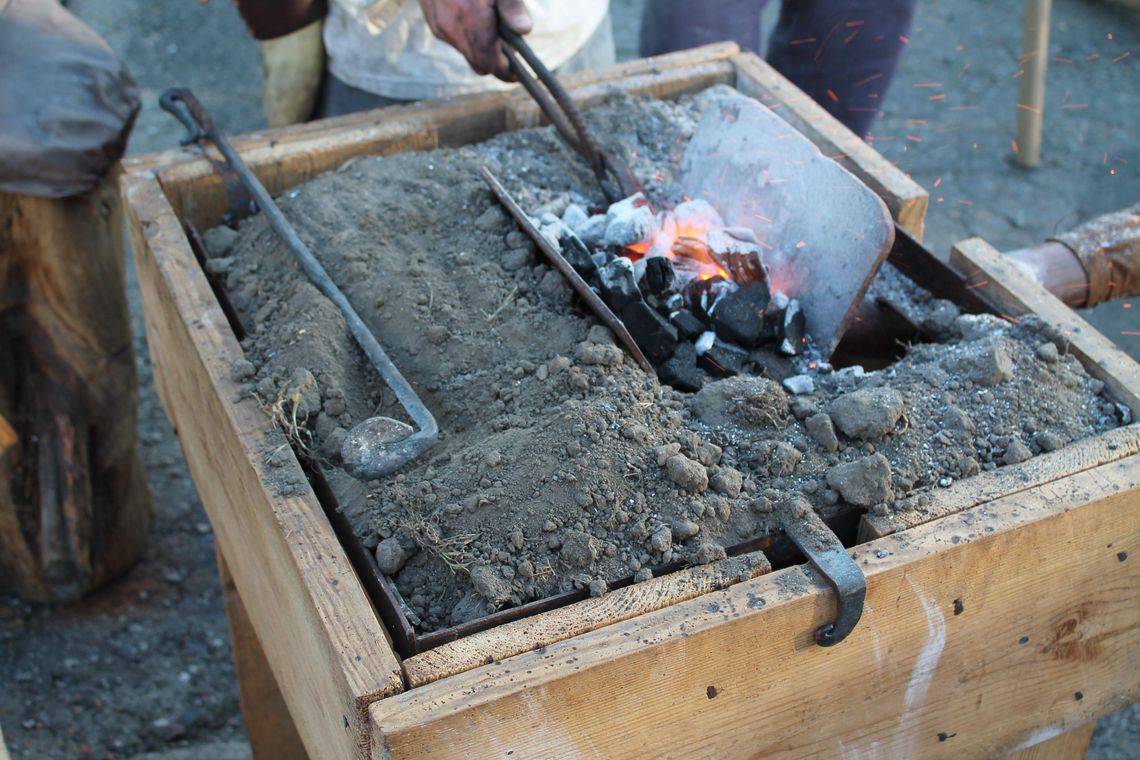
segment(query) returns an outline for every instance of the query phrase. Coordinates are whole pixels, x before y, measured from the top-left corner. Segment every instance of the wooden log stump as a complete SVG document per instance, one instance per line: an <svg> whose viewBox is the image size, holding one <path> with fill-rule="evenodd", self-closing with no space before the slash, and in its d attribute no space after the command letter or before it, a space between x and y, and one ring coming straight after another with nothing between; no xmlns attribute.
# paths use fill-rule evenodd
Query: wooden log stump
<svg viewBox="0 0 1140 760"><path fill-rule="evenodd" d="M70 601L122 573L137 560L149 534L153 514L150 495L137 449L137 382L125 289L121 215L116 172L88 194L55 200L0 192L0 590L13 590L27 598L46 601Z"/></svg>

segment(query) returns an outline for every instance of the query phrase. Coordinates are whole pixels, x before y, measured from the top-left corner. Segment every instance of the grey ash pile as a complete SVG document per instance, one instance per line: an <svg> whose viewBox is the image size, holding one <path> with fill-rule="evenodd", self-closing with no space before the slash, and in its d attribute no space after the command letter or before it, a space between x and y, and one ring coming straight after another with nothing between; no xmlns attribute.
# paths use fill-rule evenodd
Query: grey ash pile
<svg viewBox="0 0 1140 760"><path fill-rule="evenodd" d="M694 394L671 386L635 366L504 213L478 174L488 164L526 208L562 216L569 206L601 207L591 175L548 128L503 134L480 146L357 159L281 198L284 211L435 414L443 431L437 448L393 477L368 483L351 480L337 466L338 443L353 424L378 413L397 417L399 406L362 358L336 309L313 288L262 218L252 217L237 230L212 230L209 269L221 276L248 333L234 374L325 474L344 513L399 589L420 631L432 631L574 588L601 595L617 578L645 579L664 564L717 562L731 546L778 529L771 510L781 500L799 493L825 518L842 511L920 510L932 491L996 467L1031 467L1036 456L1121 424L1121 413L1067 351L1063 336L1045 334L1028 319L1017 326L988 317L959 316L953 306L918 297L916 305L938 315L941 343L911 347L904 359L873 373L854 367L813 375L796 396L771 375L710 378ZM629 156L656 207L677 207L661 194L693 129L696 105L624 98L589 113L595 134L609 136L608 148ZM293 481L288 452L265 451L282 494L307 487Z"/></svg>

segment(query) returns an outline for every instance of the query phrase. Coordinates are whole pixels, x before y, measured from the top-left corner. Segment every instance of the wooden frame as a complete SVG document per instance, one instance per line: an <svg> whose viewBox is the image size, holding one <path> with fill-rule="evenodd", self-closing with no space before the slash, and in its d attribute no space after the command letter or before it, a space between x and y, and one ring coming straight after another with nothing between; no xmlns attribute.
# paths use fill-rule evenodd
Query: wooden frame
<svg viewBox="0 0 1140 760"><path fill-rule="evenodd" d="M487 631L400 662L313 493L283 497L266 484L264 458L286 442L252 400L242 400L228 366L242 354L182 232L184 222L203 228L219 223L225 207L223 186L207 162L188 151L174 151L127 161L123 189L159 394L176 428L211 522L242 619L264 651L264 661L239 653L257 671L271 670L297 732L312 757L613 756L828 756L898 749L929 756L996 753L1042 742L1140 696L1140 610L1135 556L1140 544L1140 434L1131 427L1026 464L981 475L942 492L926 525L864 525L869 542L853 550L869 577L868 609L854 636L831 650L815 646L809 633L833 613L832 594L809 570L797 566L737 583L716 566L692 569ZM523 96L507 93L398 107L248 136L234 142L272 192L295 186L356 156L478 141L509 127L535 123L536 113ZM674 96L723 81L764 100L881 195L904 228L921 236L926 193L757 59L726 44L567 77L574 96L592 100L612 88ZM1082 327L1077 354L1124 389L1135 388L1136 364L1112 356ZM958 249L996 282L1006 282L974 244ZM1041 313L1019 284L1008 291L1045 319L1058 317ZM256 750L270 757L283 749L263 745Z"/></svg>

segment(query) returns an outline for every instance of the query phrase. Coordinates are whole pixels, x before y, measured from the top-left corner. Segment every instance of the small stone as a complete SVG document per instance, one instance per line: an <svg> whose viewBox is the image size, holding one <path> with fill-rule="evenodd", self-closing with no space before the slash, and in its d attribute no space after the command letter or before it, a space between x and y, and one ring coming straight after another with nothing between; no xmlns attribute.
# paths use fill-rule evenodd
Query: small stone
<svg viewBox="0 0 1140 760"><path fill-rule="evenodd" d="M230 253L238 241L240 236L237 231L226 226L220 226L208 230L203 236L203 241L206 245L208 255L212 258L222 257Z"/></svg>
<svg viewBox="0 0 1140 760"><path fill-rule="evenodd" d="M669 479L681 488L690 492L703 492L709 487L708 473L705 467L698 462L692 460L682 454L675 454L667 459L666 468Z"/></svg>
<svg viewBox="0 0 1140 760"><path fill-rule="evenodd" d="M572 529L562 533L560 555L564 561L572 567L578 567L582 568L590 566L598 557L598 548L592 536L582 530Z"/></svg>
<svg viewBox="0 0 1140 760"><path fill-rule="evenodd" d="M603 345L615 345L615 340L614 335L610 329L604 325L594 324L588 329L587 340L589 343Z"/></svg>
<svg viewBox="0 0 1140 760"><path fill-rule="evenodd" d="M709 486L715 491L733 498L740 495L743 485L743 475L736 469L729 467L715 467L709 477Z"/></svg>
<svg viewBox="0 0 1140 760"><path fill-rule="evenodd" d="M375 553L376 560L381 572L390 577L395 577L407 562L417 552L415 547L406 547L397 537L393 536L383 540L377 546Z"/></svg>
<svg viewBox="0 0 1140 760"><path fill-rule="evenodd" d="M710 542L705 542L698 547L693 560L698 564L708 564L723 559L727 556L725 548L721 545Z"/></svg>
<svg viewBox="0 0 1140 760"><path fill-rule="evenodd" d="M827 414L817 413L807 418L804 423L809 433L819 446L826 452L835 452L838 447L838 439L831 419Z"/></svg>
<svg viewBox="0 0 1140 760"><path fill-rule="evenodd" d="M771 477L781 477L794 473L802 458L802 452L785 441L761 441L754 445L752 451L752 457L754 462Z"/></svg>
<svg viewBox="0 0 1140 760"><path fill-rule="evenodd" d="M790 409L793 415L797 420L804 421L809 417L819 413L819 408L815 401L809 398L801 397L793 397L790 404Z"/></svg>
<svg viewBox="0 0 1140 760"><path fill-rule="evenodd" d="M243 358L235 361L231 366L230 378L236 382L240 382L248 380L252 378L256 371L255 366L248 360Z"/></svg>
<svg viewBox="0 0 1140 760"><path fill-rule="evenodd" d="M722 455L722 448L710 442L703 442L694 449L694 456L696 460L707 467L715 465L719 463Z"/></svg>
<svg viewBox="0 0 1140 760"><path fill-rule="evenodd" d="M649 538L651 548L656 552L663 553L671 549L673 540L672 529L668 526L662 524Z"/></svg>
<svg viewBox="0 0 1140 760"><path fill-rule="evenodd" d="M299 366L294 371L290 378L285 394L285 398L291 405L290 411L294 413L298 420L302 420L321 411L321 394L315 378L309 370Z"/></svg>
<svg viewBox="0 0 1140 760"><path fill-rule="evenodd" d="M500 573L488 565L479 564L469 569L469 577L474 591L494 608L498 608L510 600L511 592L511 585Z"/></svg>
<svg viewBox="0 0 1140 760"><path fill-rule="evenodd" d="M1013 377L1013 346L1010 340L1003 336L992 336L987 338L963 345L943 363L946 369L980 386L993 386L1009 380Z"/></svg>
<svg viewBox="0 0 1140 760"><path fill-rule="evenodd" d="M649 568L643 567L635 573L633 578L635 583L641 583L649 580L653 578L652 572Z"/></svg>
<svg viewBox="0 0 1140 760"><path fill-rule="evenodd" d="M608 585L604 579L596 578L589 583L589 595L592 597L599 597L605 594L608 590Z"/></svg>
<svg viewBox="0 0 1140 760"><path fill-rule="evenodd" d="M679 518L672 523L672 530L673 538L678 541L685 541L700 533L700 526L694 521L682 518Z"/></svg>
<svg viewBox="0 0 1140 760"><path fill-rule="evenodd" d="M658 447L654 450L657 460L658 466L664 467L669 458L680 453L682 444L674 442Z"/></svg>
<svg viewBox="0 0 1140 760"><path fill-rule="evenodd" d="M1043 431L1034 436L1033 443L1043 452L1051 452L1062 448L1065 444L1064 440L1057 434L1051 431Z"/></svg>
<svg viewBox="0 0 1140 760"><path fill-rule="evenodd" d="M1055 344L1051 342L1046 342L1039 344L1036 350L1037 356L1043 361L1049 363L1056 363L1059 359L1059 352Z"/></svg>
<svg viewBox="0 0 1140 760"><path fill-rule="evenodd" d="M810 376L801 374L786 378L782 383L783 387L790 393L794 395L804 395L814 393L815 387L813 379Z"/></svg>
<svg viewBox="0 0 1140 760"><path fill-rule="evenodd" d="M1014 439L1009 445L1003 455L1001 460L1003 464L1008 465L1018 464L1028 460L1032 457L1032 451L1019 439Z"/></svg>
<svg viewBox="0 0 1140 760"><path fill-rule="evenodd" d="M580 364L592 366L616 366L621 364L623 360L623 350L612 343L598 343L585 341L577 344L575 351L575 358Z"/></svg>
<svg viewBox="0 0 1140 760"><path fill-rule="evenodd" d="M507 216L498 205L494 205L487 208L474 222L475 227L483 231L498 231L507 224Z"/></svg>
<svg viewBox="0 0 1140 760"><path fill-rule="evenodd" d="M836 428L849 437L864 440L876 440L891 432L904 412L904 401L902 395L892 388L882 387L851 391L833 400L827 410Z"/></svg>
<svg viewBox="0 0 1140 760"><path fill-rule="evenodd" d="M831 468L827 474L827 484L839 493L846 502L857 506L869 507L875 504L888 501L892 497L891 482L891 469L889 461L881 454L876 453L851 462L839 464Z"/></svg>
<svg viewBox="0 0 1140 760"><path fill-rule="evenodd" d="M519 270L527 266L531 263L531 253L529 249L525 248L517 248L506 251L500 259L501 266L505 271L512 272Z"/></svg>

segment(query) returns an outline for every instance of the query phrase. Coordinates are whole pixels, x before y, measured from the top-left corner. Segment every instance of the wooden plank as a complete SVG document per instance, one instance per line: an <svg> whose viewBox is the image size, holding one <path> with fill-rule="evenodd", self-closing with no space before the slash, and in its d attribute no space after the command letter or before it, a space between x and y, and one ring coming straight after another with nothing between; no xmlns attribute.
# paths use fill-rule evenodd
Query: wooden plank
<svg viewBox="0 0 1140 760"><path fill-rule="evenodd" d="M1082 760L1086 757L1091 740L1096 727L1096 721L1091 721L1083 726L1069 730L1028 747L1004 756L1009 760Z"/></svg>
<svg viewBox="0 0 1140 760"><path fill-rule="evenodd" d="M296 459L270 473L265 463L269 455L288 444L252 399L244 398L230 375L230 364L243 355L189 247L180 224L154 175L140 174L125 178L123 192L146 318L147 334L160 398L177 431L189 468L251 621L309 753L315 758L367 756L371 734L365 729L367 704L402 689L399 665L383 629L312 491L286 497L279 489L285 480L305 482Z"/></svg>
<svg viewBox="0 0 1140 760"><path fill-rule="evenodd" d="M824 154L833 158L858 177L886 202L895 220L918 241L922 240L928 200L928 192L834 117L755 54L743 53L732 58L737 74L735 86L742 93L757 98L816 144Z"/></svg>
<svg viewBox="0 0 1140 760"><path fill-rule="evenodd" d="M231 647L237 678L243 726L255 760L308 760L307 754L255 633L224 557L215 546L219 580L222 590L230 636Z"/></svg>
<svg viewBox="0 0 1140 760"><path fill-rule="evenodd" d="M1050 731L1070 730L1140 697L1140 456L1133 456L852 550L869 579L863 619L850 637L832 649L815 646L811 632L834 614L833 595L803 568L790 568L385 699L370 708L375 729L374 757L760 757L996 757Z"/></svg>
<svg viewBox="0 0 1140 760"><path fill-rule="evenodd" d="M1140 417L1140 365L1053 295L1025 277L1014 263L1008 260L997 250L980 238L973 238L956 244L951 251L950 263L958 269L978 294L1004 316L1014 319L1029 314L1034 315L1068 341L1067 350L1077 357L1090 375L1104 382L1115 400L1129 407L1135 417Z"/></svg>
<svg viewBox="0 0 1140 760"><path fill-rule="evenodd" d="M276 194L338 168L352 157L363 155L383 155L438 147L439 136L435 127L402 122L389 122L305 139L250 148L242 151L242 157L271 194ZM155 169L164 191L179 218L199 229L206 229L221 224L229 203L223 179L211 163L199 155L197 160Z"/></svg>
<svg viewBox="0 0 1140 760"><path fill-rule="evenodd" d="M494 92L417 102L352 113L326 119L274 129L256 131L230 137L234 147L242 153L263 148L310 142L314 139L356 133L396 123L415 129L426 130L434 127L444 131L443 144L459 144L464 141L477 141L502 131L505 105L510 93ZM141 173L201 160L197 147L187 146L123 158L122 164L126 173ZM181 127L171 118L171 143L179 136Z"/></svg>
<svg viewBox="0 0 1140 760"><path fill-rule="evenodd" d="M566 85L574 102L584 109L595 107L617 92L663 99L670 99L685 94L699 91L716 84L732 84L735 80L735 69L729 61L719 60L682 67L637 74L612 81L606 80L578 86ZM536 104L526 92L515 94L507 109L507 127L512 130L540 126L549 122Z"/></svg>
<svg viewBox="0 0 1140 760"><path fill-rule="evenodd" d="M1140 426L1133 425L1116 429L1099 436L1082 440L1056 451L1040 455L1020 464L1007 466L958 481L948 488L932 492L933 500L920 512L915 510L879 516L868 513L861 519L858 540L862 543L933 521L1004 496L1015 494L1140 452Z"/></svg>
<svg viewBox="0 0 1140 760"><path fill-rule="evenodd" d="M720 589L742 580L741 573L745 566L740 559L729 559L703 566L690 568L620 589L558 609L502 625L441 646L403 661L403 668L409 689L486 664L488 659L498 660L560 641ZM753 556L755 563L747 572L751 578L770 572L771 566L761 552Z"/></svg>

